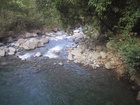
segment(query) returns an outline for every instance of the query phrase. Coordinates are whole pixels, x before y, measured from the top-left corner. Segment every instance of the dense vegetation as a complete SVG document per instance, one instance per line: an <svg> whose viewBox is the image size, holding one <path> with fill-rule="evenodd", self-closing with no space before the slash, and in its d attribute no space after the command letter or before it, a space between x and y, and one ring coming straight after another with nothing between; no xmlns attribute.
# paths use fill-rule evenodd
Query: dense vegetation
<svg viewBox="0 0 140 105"><path fill-rule="evenodd" d="M95 33L99 33L99 37L101 35L105 35L110 38L112 43L124 57L124 61L128 64L130 72L131 71L140 70L140 45L139 41L140 31L140 1L138 0L1 0L0 3L0 34L2 35L6 32L12 31L19 32L22 30L28 30L34 28L41 28L46 25L52 27L60 26L61 25L66 29L82 26L90 26L90 28L88 34L91 38L94 38Z"/></svg>
<svg viewBox="0 0 140 105"><path fill-rule="evenodd" d="M34 29L40 29L44 27L45 26L49 26L50 24L50 23L57 25L57 23L58 22L54 21L58 15L55 16L56 13L52 11L55 9L51 7L54 7L52 6L44 6L46 5L45 3L41 1L39 2L36 0L1 0L0 3L0 37L5 37L5 36L20 32L24 30L29 31L27 30ZM42 11L43 7L47 7L47 11ZM42 4L43 4L41 8L40 5Z"/></svg>
<svg viewBox="0 0 140 105"><path fill-rule="evenodd" d="M135 37L135 35L139 36L140 32L140 9L139 4L140 6L140 1L138 0L89 0L58 0L54 3L56 3L56 7L59 11L60 13L61 19L65 27L71 26L70 27L82 25L82 26L89 25L91 26L91 30L90 28L91 34L88 35L93 39L97 32L99 33L99 37L101 35L105 35L111 38L111 41L114 46L123 56L124 60L128 65L129 69L129 73L133 73L137 70L138 71L140 71L140 44L138 38Z"/></svg>

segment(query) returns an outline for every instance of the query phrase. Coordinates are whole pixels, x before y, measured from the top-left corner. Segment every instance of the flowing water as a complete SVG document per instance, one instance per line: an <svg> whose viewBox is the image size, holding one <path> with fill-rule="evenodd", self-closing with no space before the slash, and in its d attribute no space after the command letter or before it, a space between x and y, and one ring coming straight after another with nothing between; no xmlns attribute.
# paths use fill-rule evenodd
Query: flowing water
<svg viewBox="0 0 140 105"><path fill-rule="evenodd" d="M67 62L65 58L67 54L65 50L66 45L72 45L73 43L69 41L69 39L54 37L56 38L51 38L50 43L44 48L40 48L33 51L27 52L22 53L22 55L18 55L22 60L14 56L5 57L0 59L1 64L0 67L0 105L138 105L135 100L136 99L131 91L127 87L123 82L117 80L113 74L109 71L103 68L99 68L95 70L81 66L72 62ZM39 58L32 57L33 54L38 51L43 52L43 56ZM60 53L52 53L57 50ZM58 64L62 61L63 66Z"/></svg>

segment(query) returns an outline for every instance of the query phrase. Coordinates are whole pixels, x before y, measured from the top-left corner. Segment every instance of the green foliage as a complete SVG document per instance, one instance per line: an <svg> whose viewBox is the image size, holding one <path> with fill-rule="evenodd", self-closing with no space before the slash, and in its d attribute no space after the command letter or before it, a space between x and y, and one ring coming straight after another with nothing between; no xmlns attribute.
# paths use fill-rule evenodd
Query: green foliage
<svg viewBox="0 0 140 105"><path fill-rule="evenodd" d="M135 31L131 29L137 24L140 19L140 9L139 4L140 6L140 1L138 0L115 0L69 0L59 0L55 1L56 8L59 10L61 17L61 19L65 27L68 27L69 25L72 27L78 26L79 24L83 25L87 24L92 26L98 30L99 30L100 33L103 34L107 32L119 33L123 31L124 30L128 32L131 31ZM140 25L137 26L140 27Z"/></svg>
<svg viewBox="0 0 140 105"><path fill-rule="evenodd" d="M0 6L0 37L4 37L2 36L9 31L12 31L16 33L22 31L22 30L39 29L43 27L45 24L46 26L46 21L44 20L48 20L44 18L43 14L39 11L38 10L36 3L36 1L34 0L8 0L10 1L6 0L2 0Z"/></svg>
<svg viewBox="0 0 140 105"><path fill-rule="evenodd" d="M38 9L38 11L42 13L45 20L44 21L47 26L48 27L52 28L57 27L61 27L61 24L59 12L57 10L55 6L55 3L51 1L53 0L36 0L36 4Z"/></svg>
<svg viewBox="0 0 140 105"><path fill-rule="evenodd" d="M52 0L1 0L0 7L0 37L3 37L4 34L7 34L8 31L14 31L15 33L19 32L23 30L38 29L42 28L46 26L49 28L60 27L61 25L60 17L59 13L56 8L55 2L52 2Z"/></svg>
<svg viewBox="0 0 140 105"><path fill-rule="evenodd" d="M114 38L110 41L114 42L112 43L118 50L123 56L124 61L128 64L129 73L131 74L135 73L136 69L138 71L140 71L140 44L138 40L137 38L136 40L136 38L129 35L123 35L119 38Z"/></svg>
<svg viewBox="0 0 140 105"><path fill-rule="evenodd" d="M113 39L114 44L118 50L123 56L124 61L128 64L129 68L129 72L131 73L136 70L140 70L140 62L139 64L140 58L140 45L137 41L133 36L134 35L129 36L129 33L133 32L140 33L140 0L69 0L58 0L54 2L56 6L56 7L60 13L61 20L65 27L76 27L81 25L86 26L91 26L87 32L86 34L90 36L91 38L95 38L99 32L100 35L107 35L113 37ZM119 38L114 38L115 37L113 36L117 37ZM86 32L86 31L87 30L83 31Z"/></svg>

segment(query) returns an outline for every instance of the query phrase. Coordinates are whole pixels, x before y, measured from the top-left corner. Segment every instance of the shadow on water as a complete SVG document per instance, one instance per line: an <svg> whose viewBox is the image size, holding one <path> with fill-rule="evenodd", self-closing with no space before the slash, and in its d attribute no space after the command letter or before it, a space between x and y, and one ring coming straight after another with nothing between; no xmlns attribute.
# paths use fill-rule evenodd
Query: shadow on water
<svg viewBox="0 0 140 105"><path fill-rule="evenodd" d="M31 54L40 51L44 52L52 51L53 53L53 48L61 50L59 57L54 59L50 59L46 57L36 58L32 57L26 61L22 61L14 56L4 57L0 58L0 105L138 105L135 100L135 98L130 90L126 88L125 84L117 80L110 72L103 68L99 68L96 70L92 70L81 66L72 62L66 62L65 56L66 52L62 50L66 47L64 46L74 44L60 38L60 40L50 40L50 43L45 46L49 49L46 51L46 48L39 49L33 50L36 52L30 52ZM61 62L65 65L62 66L57 63ZM59 45L59 47L55 47Z"/></svg>

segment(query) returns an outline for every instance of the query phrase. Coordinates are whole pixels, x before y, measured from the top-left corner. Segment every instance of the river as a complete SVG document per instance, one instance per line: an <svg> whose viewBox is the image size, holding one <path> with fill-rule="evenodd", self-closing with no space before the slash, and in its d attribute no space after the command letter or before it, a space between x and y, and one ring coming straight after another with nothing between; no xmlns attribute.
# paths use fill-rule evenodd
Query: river
<svg viewBox="0 0 140 105"><path fill-rule="evenodd" d="M127 88L126 84L118 80L114 75L114 74L104 68L101 67L93 71L91 68L84 67L80 65L73 62L67 62L66 58L67 54L65 49L66 45L70 46L74 44L70 39L63 38L63 36L60 37L50 38L50 43L45 46L45 48L39 48L35 50L21 53L23 54L19 55L19 59L15 56L9 56L0 58L0 64L1 62L0 69L0 105L138 105L135 97L132 91ZM38 51L42 52L43 56L39 58L32 57L33 54ZM53 49L62 50L56 54L52 54Z"/></svg>

